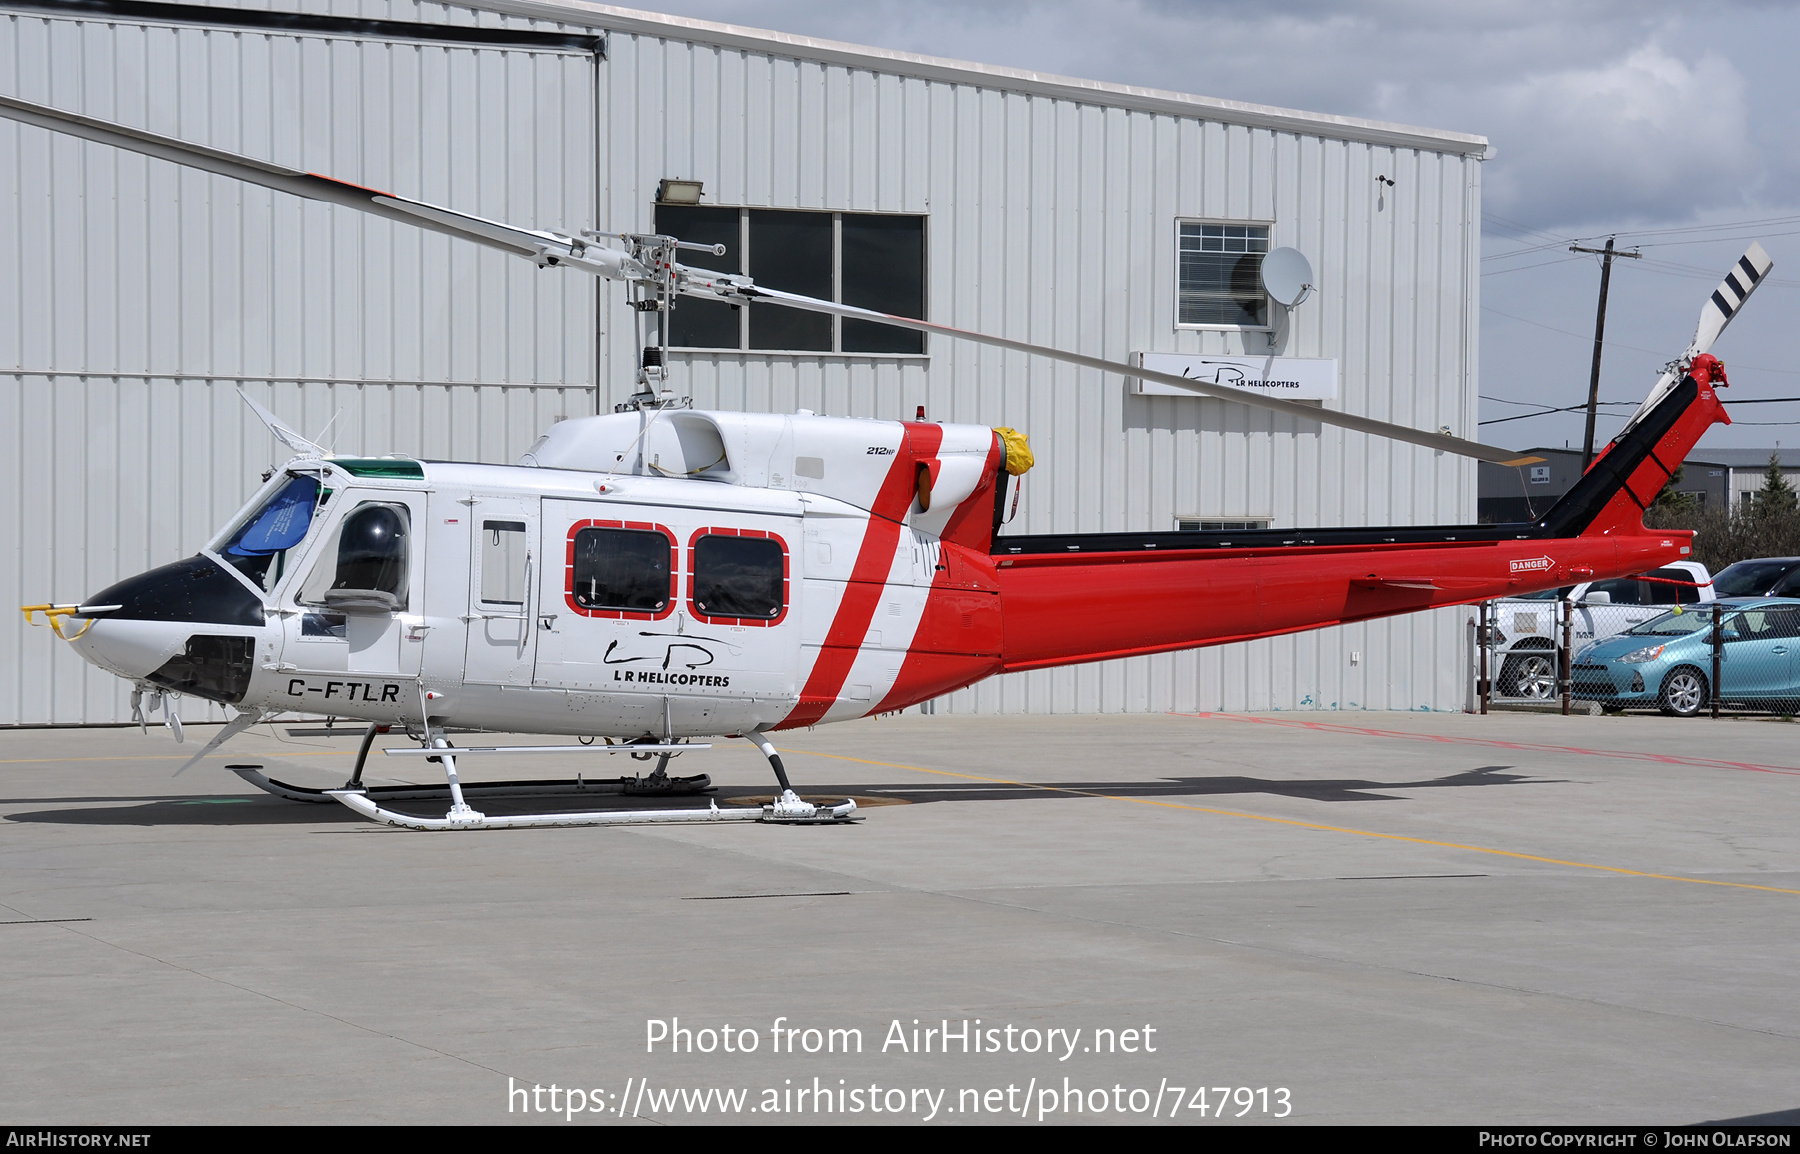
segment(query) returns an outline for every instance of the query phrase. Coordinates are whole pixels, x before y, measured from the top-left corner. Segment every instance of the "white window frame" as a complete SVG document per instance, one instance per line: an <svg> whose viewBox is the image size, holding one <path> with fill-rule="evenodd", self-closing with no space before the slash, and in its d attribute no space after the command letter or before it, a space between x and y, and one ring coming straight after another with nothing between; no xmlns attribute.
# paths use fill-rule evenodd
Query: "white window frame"
<svg viewBox="0 0 1800 1154"><path fill-rule="evenodd" d="M1175 329L1187 331L1240 332L1271 332L1274 302L1265 298L1265 316L1271 318L1271 323L1252 325L1217 323L1185 323L1181 321L1181 255L1182 225L1193 224L1264 228L1269 231L1268 245L1272 247L1275 222L1271 220L1187 216L1175 218L1173 230L1173 290L1172 309Z"/></svg>

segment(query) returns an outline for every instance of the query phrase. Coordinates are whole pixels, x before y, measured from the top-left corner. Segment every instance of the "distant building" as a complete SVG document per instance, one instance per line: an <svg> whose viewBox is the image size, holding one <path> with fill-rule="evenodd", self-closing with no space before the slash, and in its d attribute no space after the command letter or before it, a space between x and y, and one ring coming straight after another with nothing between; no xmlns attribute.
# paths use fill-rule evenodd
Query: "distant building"
<svg viewBox="0 0 1800 1154"><path fill-rule="evenodd" d="M1516 468L1482 463L1479 468L1479 518L1483 524L1534 521L1571 488L1582 472L1580 451L1536 447L1527 452L1546 459L1540 464ZM1676 491L1694 494L1702 508L1740 507L1763 488L1771 453L1778 454L1784 477L1800 490L1800 448L1698 449L1685 462Z"/></svg>

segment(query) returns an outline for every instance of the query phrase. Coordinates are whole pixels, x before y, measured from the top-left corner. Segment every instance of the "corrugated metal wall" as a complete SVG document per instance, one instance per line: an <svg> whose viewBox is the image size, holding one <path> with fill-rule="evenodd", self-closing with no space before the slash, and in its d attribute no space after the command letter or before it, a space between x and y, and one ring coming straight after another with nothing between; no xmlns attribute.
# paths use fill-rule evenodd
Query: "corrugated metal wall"
<svg viewBox="0 0 1800 1154"><path fill-rule="evenodd" d="M0 536L10 547L0 568L0 724L126 720L124 684L85 665L44 629L24 628L17 604L81 598L125 576L194 552L285 455L235 395L239 387L308 433L324 429L340 450L511 461L556 417L593 412L595 287L583 278L541 273L525 262L447 238L0 119L0 166L17 174L0 189ZM0 21L0 92L528 225L579 227L594 223L594 56L576 51L505 49L6 14Z"/></svg>
<svg viewBox="0 0 1800 1154"><path fill-rule="evenodd" d="M931 318L1122 360L1135 351L1262 351L1263 336L1174 329L1176 218L1272 221L1272 241L1306 251L1320 275L1319 292L1296 312L1288 354L1339 358L1343 408L1422 427L1475 433L1479 162L1467 156L1316 137L1044 96L620 31L610 34L605 58L107 25L11 16L0 56L0 90L526 224L648 231L658 178L703 179L708 204L926 214ZM517 387L275 385L282 413L315 430L338 409L339 447L507 460L557 414L593 411L581 384L602 381L601 409L631 392L633 347L622 293L599 287L599 353L592 286L436 237L0 123L0 150L21 172L0 239L1 294L0 383L14 412L20 486L0 501L0 536L26 543L0 582L12 602L72 597L193 548L237 503L273 452L218 375L473 381ZM1276 525L1473 522L1474 464L1214 401L1135 397L1120 379L933 337L927 359L708 353L677 358L697 406L896 418L923 404L932 418L1018 426L1038 452L1015 529L1034 532L1173 528L1175 516L1271 517ZM1443 611L1270 641L1005 678L951 697L958 712L1462 707L1466 611ZM0 666L28 674L0 696L0 721L111 720L123 696L13 618L0 631ZM487 12L368 0L354 14L371 18L554 28ZM8 366L91 371L90 377L5 376Z"/></svg>
<svg viewBox="0 0 1800 1154"><path fill-rule="evenodd" d="M928 214L928 309L935 320L1123 360L1135 351L1263 351L1266 336L1174 328L1176 219L1182 217L1273 222L1272 242L1307 252L1321 277L1318 295L1296 311L1287 354L1339 358L1343 408L1428 429L1475 434L1479 162L1461 155L1374 146L915 78L620 32L610 37L602 90L603 203L616 228L649 229L657 177L701 178L710 204ZM924 404L933 419L1014 425L1028 432L1037 455L1015 528L1032 533L1173 528L1176 515L1272 518L1276 526L1474 522L1475 464L1404 445L1292 421L1219 401L1136 397L1119 378L933 337L928 359L707 354L681 358L697 405L897 418ZM1255 643L1008 677L952 696L946 709L990 712L1463 707L1466 690L1465 611L1445 611ZM629 344L608 345L615 400L627 389ZM629 322L615 301L609 314L615 331Z"/></svg>

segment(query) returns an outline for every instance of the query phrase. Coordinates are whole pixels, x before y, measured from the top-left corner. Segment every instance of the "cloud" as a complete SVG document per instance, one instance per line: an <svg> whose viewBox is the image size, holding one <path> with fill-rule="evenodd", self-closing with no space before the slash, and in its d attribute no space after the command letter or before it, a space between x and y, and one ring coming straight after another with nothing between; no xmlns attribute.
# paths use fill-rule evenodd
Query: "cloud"
<svg viewBox="0 0 1800 1154"><path fill-rule="evenodd" d="M1763 154L1800 156L1791 140L1753 148L1748 82L1731 61L1756 49L1757 36L1732 36L1733 18L1798 22L1776 6L1715 4L1701 20L1675 2L1597 0L1548 6L1515 0L1450 5L1422 0L1384 0L1351 8L1324 0L1272 0L1253 7L1213 0L1025 0L986 4L931 0L870 0L854 5L808 0L665 0L662 10L898 49L1228 98L1485 134L1497 148L1483 181L1491 209L1550 229L1597 221L1689 219L1697 211L1742 202L1744 186L1767 182ZM1786 102L1765 100L1763 118ZM1729 43L1730 58L1706 42Z"/></svg>
<svg viewBox="0 0 1800 1154"><path fill-rule="evenodd" d="M1484 199L1491 209L1510 217L1553 225L1605 219L1614 222L1678 219L1743 197L1739 180L1757 169L1759 160L1749 138L1746 81L1723 56L1709 52L1690 62L1675 58L1654 43L1641 45L1623 59L1606 66L1524 74L1509 82L1455 94L1469 123L1495 141L1499 154L1484 180Z"/></svg>

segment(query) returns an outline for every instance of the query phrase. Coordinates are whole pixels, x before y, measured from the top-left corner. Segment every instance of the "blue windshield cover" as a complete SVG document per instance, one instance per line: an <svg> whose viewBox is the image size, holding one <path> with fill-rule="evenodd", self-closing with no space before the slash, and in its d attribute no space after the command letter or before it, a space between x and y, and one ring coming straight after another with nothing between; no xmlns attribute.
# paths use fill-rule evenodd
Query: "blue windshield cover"
<svg viewBox="0 0 1800 1154"><path fill-rule="evenodd" d="M287 550L303 540L309 528L317 504L320 487L318 479L312 476L297 476L289 480L245 525L224 548L223 553L240 556L263 556Z"/></svg>

